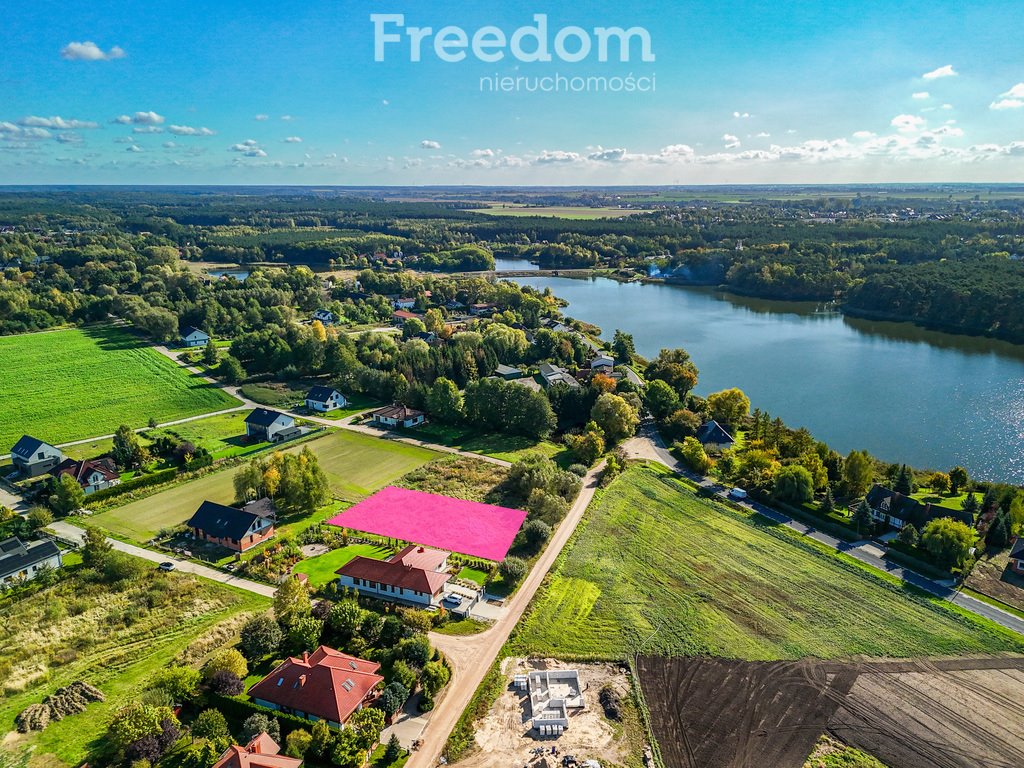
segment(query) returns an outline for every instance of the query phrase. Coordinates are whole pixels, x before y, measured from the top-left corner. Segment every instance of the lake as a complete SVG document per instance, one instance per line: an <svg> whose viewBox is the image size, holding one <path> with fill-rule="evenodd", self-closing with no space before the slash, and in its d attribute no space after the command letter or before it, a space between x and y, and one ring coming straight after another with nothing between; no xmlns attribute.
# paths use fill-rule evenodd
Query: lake
<svg viewBox="0 0 1024 768"><path fill-rule="evenodd" d="M584 280L538 276L513 279L520 284L550 290L568 302L567 315L600 326L609 341L616 327L632 334L639 354L653 358L663 346L686 348L701 372L696 393L703 395L732 386L742 389L756 406L794 427L804 427L842 453L862 448L885 460L945 470L959 463L979 478L1024 484L1024 347L997 341L928 331L907 323L876 322L845 317L808 303L772 301L733 296L706 289L658 284L623 283L603 278Z"/></svg>
<svg viewBox="0 0 1024 768"><path fill-rule="evenodd" d="M499 272L520 271L538 271L540 266L525 259L502 257L495 257L495 271Z"/></svg>

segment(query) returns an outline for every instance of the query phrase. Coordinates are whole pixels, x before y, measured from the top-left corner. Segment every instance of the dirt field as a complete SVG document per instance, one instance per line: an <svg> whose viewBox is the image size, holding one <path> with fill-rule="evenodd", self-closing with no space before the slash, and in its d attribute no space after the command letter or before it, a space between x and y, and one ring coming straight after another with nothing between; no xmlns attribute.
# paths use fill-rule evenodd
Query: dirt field
<svg viewBox="0 0 1024 768"><path fill-rule="evenodd" d="M974 566L967 581L967 586L977 591L1008 604L1020 610L1024 610L1024 577L1013 572L1009 567L1008 549L994 555L985 555Z"/></svg>
<svg viewBox="0 0 1024 768"><path fill-rule="evenodd" d="M749 767L801 768L820 735L827 731L843 742L871 754L892 768L1008 768L1024 763L1024 658L968 658L937 661L793 662L745 662L717 659L644 657L638 662L640 681L652 717L654 732L667 768L743 768Z"/></svg>
<svg viewBox="0 0 1024 768"><path fill-rule="evenodd" d="M471 754L456 764L460 768L516 768L527 765L536 768L561 768L561 755L574 755L578 760L597 759L606 765L625 765L637 756L633 753L637 745L630 743L628 729L605 718L597 694L607 683L616 688L625 703L631 698L629 677L615 664L569 664L553 660L509 658L501 665L509 684L484 719L477 725L475 737L476 747ZM575 669L579 670L585 705L583 710L570 710L570 726L560 737L534 738L530 729L530 708L527 696L512 687L513 675L534 669ZM537 747L546 747L549 752L552 745L558 749L558 757L546 756L542 759L530 752Z"/></svg>

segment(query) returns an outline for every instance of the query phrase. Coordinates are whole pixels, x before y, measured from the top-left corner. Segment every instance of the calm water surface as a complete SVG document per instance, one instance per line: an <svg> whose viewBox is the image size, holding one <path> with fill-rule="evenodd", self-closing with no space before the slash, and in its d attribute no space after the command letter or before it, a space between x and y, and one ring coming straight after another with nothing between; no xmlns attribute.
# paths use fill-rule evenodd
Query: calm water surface
<svg viewBox="0 0 1024 768"><path fill-rule="evenodd" d="M539 266L525 259L495 257L496 272L519 271L535 271L539 270Z"/></svg>
<svg viewBox="0 0 1024 768"><path fill-rule="evenodd" d="M1024 483L1024 347L988 340L926 331L910 324L866 321L821 311L815 304L770 301L731 296L697 288L639 283L626 284L606 279L581 280L540 276L514 279L518 283L552 291L569 302L568 315L600 326L609 340L617 327L633 334L638 352L652 358L663 347L685 347L700 370L699 395L736 385L747 393L753 404L794 426L805 426L840 452L863 448L885 460L906 462L918 467L947 469L960 462L978 477Z"/></svg>

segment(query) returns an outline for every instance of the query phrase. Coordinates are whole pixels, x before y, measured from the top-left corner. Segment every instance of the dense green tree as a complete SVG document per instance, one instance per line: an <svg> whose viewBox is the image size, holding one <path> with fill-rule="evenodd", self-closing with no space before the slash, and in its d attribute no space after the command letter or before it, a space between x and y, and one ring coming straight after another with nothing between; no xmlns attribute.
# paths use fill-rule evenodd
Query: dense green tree
<svg viewBox="0 0 1024 768"><path fill-rule="evenodd" d="M525 577L528 572L528 566L526 562L520 558L512 556L507 556L499 565L499 571L503 579L508 583L513 584L517 584Z"/></svg>
<svg viewBox="0 0 1024 768"><path fill-rule="evenodd" d="M128 469L138 469L148 462L149 458L148 452L140 444L136 433L127 425L122 425L117 428L113 440L113 446L111 454L116 464L120 467Z"/></svg>
<svg viewBox="0 0 1024 768"><path fill-rule="evenodd" d="M706 475L710 470L712 466L712 461L708 456L702 444L695 437L685 437L679 448L682 459L690 469L700 475Z"/></svg>
<svg viewBox="0 0 1024 768"><path fill-rule="evenodd" d="M732 388L713 393L707 397L707 401L711 417L729 431L734 432L738 430L742 424L743 419L749 414L750 400L739 388Z"/></svg>
<svg viewBox="0 0 1024 768"><path fill-rule="evenodd" d="M963 566L970 555L970 551L975 542L975 535L973 530L963 523L949 518L938 518L930 521L924 526L921 535L921 544L936 560L942 567L951 569Z"/></svg>
<svg viewBox="0 0 1024 768"><path fill-rule="evenodd" d="M261 712L256 712L246 718L242 724L239 734L242 743L248 743L261 733L266 732L274 741L279 743L281 739L280 731L280 727L276 717L269 716Z"/></svg>
<svg viewBox="0 0 1024 768"><path fill-rule="evenodd" d="M986 533L985 541L987 546L997 551L1004 549L1009 545L1011 538L1010 525L1010 521L1008 513L1000 510L992 520Z"/></svg>
<svg viewBox="0 0 1024 768"><path fill-rule="evenodd" d="M613 336L612 349L613 354L616 359L624 364L629 364L636 354L635 346L633 336L618 329L616 329Z"/></svg>
<svg viewBox="0 0 1024 768"><path fill-rule="evenodd" d="M968 487L969 480L969 476L966 469L958 465L949 471L948 475L950 482L950 490L953 495L958 495L961 490Z"/></svg>
<svg viewBox="0 0 1024 768"><path fill-rule="evenodd" d="M274 615L281 626L287 628L293 626L297 621L310 615L312 608L309 592L305 584L297 578L290 577L285 579L275 592L273 600Z"/></svg>
<svg viewBox="0 0 1024 768"><path fill-rule="evenodd" d="M912 547L917 546L920 540L920 536L916 528L913 524L907 523L901 529L898 535L898 540L905 545Z"/></svg>
<svg viewBox="0 0 1024 768"><path fill-rule="evenodd" d="M201 738L213 740L229 736L228 726L224 716L218 709L205 709L197 715L191 726L191 733L194 738Z"/></svg>
<svg viewBox="0 0 1024 768"><path fill-rule="evenodd" d="M797 464L782 466L775 474L773 492L773 496L781 501L799 506L812 500L814 487L812 476L806 468Z"/></svg>
<svg viewBox="0 0 1024 768"><path fill-rule="evenodd" d="M910 496L913 492L913 477L911 472L905 464L900 466L893 485L893 490L906 496Z"/></svg>
<svg viewBox="0 0 1024 768"><path fill-rule="evenodd" d="M835 503L833 494L830 486L826 486L824 498L819 506L819 511L825 515L831 515L835 510Z"/></svg>
<svg viewBox="0 0 1024 768"><path fill-rule="evenodd" d="M434 418L441 422L451 424L457 423L462 420L464 403L462 396L454 382L444 377L438 377L429 388L427 396L427 409Z"/></svg>
<svg viewBox="0 0 1024 768"><path fill-rule="evenodd" d="M291 757L303 758L310 749L312 742L312 736L310 732L302 728L299 728L290 732L285 739L285 745L284 754Z"/></svg>
<svg viewBox="0 0 1024 768"><path fill-rule="evenodd" d="M248 665L243 655L236 648L226 648L219 651L207 661L203 668L203 677L209 682L216 674L223 671L230 673L244 680L248 673Z"/></svg>
<svg viewBox="0 0 1024 768"><path fill-rule="evenodd" d="M645 392L645 405L656 420L663 420L680 408L680 400L675 391L664 380L656 379L649 383Z"/></svg>
<svg viewBox="0 0 1024 768"><path fill-rule="evenodd" d="M83 564L87 567L99 569L103 567L108 555L112 549L112 545L107 539L106 535L97 527L91 525L86 527L83 538L82 555Z"/></svg>
<svg viewBox="0 0 1024 768"><path fill-rule="evenodd" d="M870 454L866 451L852 450L843 463L843 477L847 495L851 497L861 496L868 490L873 478L873 464Z"/></svg>
<svg viewBox="0 0 1024 768"><path fill-rule="evenodd" d="M940 472L934 472L929 479L929 486L936 494L944 494L949 492L951 487L951 480L948 474Z"/></svg>
<svg viewBox="0 0 1024 768"><path fill-rule="evenodd" d="M961 508L973 518L977 516L980 508L977 497L973 492L968 492L961 504Z"/></svg>
<svg viewBox="0 0 1024 768"><path fill-rule="evenodd" d="M601 430L606 440L612 443L616 443L633 435L639 423L639 417L636 410L622 397L614 394L606 393L599 396L591 412L591 418Z"/></svg>
<svg viewBox="0 0 1024 768"><path fill-rule="evenodd" d="M871 510L866 500L862 500L854 509L852 515L852 520L858 533L861 534L870 531L873 521Z"/></svg>
<svg viewBox="0 0 1024 768"><path fill-rule="evenodd" d="M47 527L53 522L53 516L49 510L43 507L36 506L30 509L26 515L26 521L28 529L33 533Z"/></svg>
<svg viewBox="0 0 1024 768"><path fill-rule="evenodd" d="M645 371L645 377L649 380L659 379L666 382L676 393L681 401L685 400L690 391L696 386L698 378L698 370L691 360L689 355L684 349L662 349L657 357L649 363Z"/></svg>
<svg viewBox="0 0 1024 768"><path fill-rule="evenodd" d="M61 515L67 515L80 509L84 506L86 496L84 490L71 474L65 474L60 476L50 501L54 511Z"/></svg>
<svg viewBox="0 0 1024 768"><path fill-rule="evenodd" d="M255 661L278 651L282 638L282 634L279 624L272 618L265 614L259 614L250 619L241 629L239 646L242 652L249 661Z"/></svg>
<svg viewBox="0 0 1024 768"><path fill-rule="evenodd" d="M150 687L163 691L176 703L182 703L190 701L197 695L201 679L200 671L190 666L172 665L160 670L154 677Z"/></svg>

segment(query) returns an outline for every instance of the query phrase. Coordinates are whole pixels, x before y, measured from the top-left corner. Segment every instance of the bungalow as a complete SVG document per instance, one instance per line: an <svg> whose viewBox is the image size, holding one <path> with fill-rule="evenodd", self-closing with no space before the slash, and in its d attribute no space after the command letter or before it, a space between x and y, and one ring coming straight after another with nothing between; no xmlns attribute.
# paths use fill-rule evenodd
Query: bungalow
<svg viewBox="0 0 1024 768"><path fill-rule="evenodd" d="M0 541L0 584L7 585L20 581L25 581L36 578L43 570L61 568L62 558L59 547L52 541L47 539L25 544L17 536Z"/></svg>
<svg viewBox="0 0 1024 768"><path fill-rule="evenodd" d="M11 453L13 465L23 477L36 477L51 472L64 458L62 452L54 446L27 435L23 435L13 447Z"/></svg>
<svg viewBox="0 0 1024 768"><path fill-rule="evenodd" d="M474 303L469 306L469 314L476 316L492 315L496 310L496 305L489 303Z"/></svg>
<svg viewBox="0 0 1024 768"><path fill-rule="evenodd" d="M347 400L340 392L333 388L322 386L313 386L307 394L305 401L307 407L311 410L322 412L326 412L347 406Z"/></svg>
<svg viewBox="0 0 1024 768"><path fill-rule="evenodd" d="M249 695L257 705L312 721L324 720L332 728L341 729L351 715L369 705L377 696L377 689L384 679L379 673L380 664L351 656L322 645L312 653L304 652L301 657L290 657L277 666L273 671L249 689Z"/></svg>
<svg viewBox="0 0 1024 768"><path fill-rule="evenodd" d="M495 376L508 381L518 379L524 376L524 372L518 368L502 364L498 364L493 372Z"/></svg>
<svg viewBox="0 0 1024 768"><path fill-rule="evenodd" d="M539 367L539 371L545 388L548 388L556 384L565 384L572 388L581 388L579 382L564 369L554 365L546 363L542 363Z"/></svg>
<svg viewBox="0 0 1024 768"><path fill-rule="evenodd" d="M417 300L413 297L400 297L393 300L392 303L393 308L397 310L409 310L414 308Z"/></svg>
<svg viewBox="0 0 1024 768"><path fill-rule="evenodd" d="M271 519L255 512L237 509L205 500L186 524L193 532L197 539L213 543L238 552L243 552L273 537L275 532L274 525Z"/></svg>
<svg viewBox="0 0 1024 768"><path fill-rule="evenodd" d="M339 576L339 587L354 588L361 594L393 602L425 606L438 606L443 596L444 587L451 577L447 572L449 552L410 545L386 560L378 560L361 556L355 557L336 571Z"/></svg>
<svg viewBox="0 0 1024 768"><path fill-rule="evenodd" d="M372 412L371 417L373 424L387 428L412 428L425 423L426 416L424 412L399 404L395 404Z"/></svg>
<svg viewBox="0 0 1024 768"><path fill-rule="evenodd" d="M181 331L180 337L182 346L191 348L196 347L206 347L210 341L210 336L203 331L192 326L188 326Z"/></svg>
<svg viewBox="0 0 1024 768"><path fill-rule="evenodd" d="M264 731L253 738L246 746L234 745L229 746L212 768L299 768L303 762L303 758L288 757L280 754L280 746Z"/></svg>
<svg viewBox="0 0 1024 768"><path fill-rule="evenodd" d="M332 312L325 309L317 309L312 315L312 320L321 322L324 326L332 325L337 322L337 316Z"/></svg>
<svg viewBox="0 0 1024 768"><path fill-rule="evenodd" d="M705 448L720 451L730 448L735 444L735 440L716 420L711 420L700 427L697 431L696 435L697 439Z"/></svg>
<svg viewBox="0 0 1024 768"><path fill-rule="evenodd" d="M393 323L398 326L403 326L408 321L412 319L419 319L419 317L416 313L405 310L397 310L392 313Z"/></svg>
<svg viewBox="0 0 1024 768"><path fill-rule="evenodd" d="M1010 552L1009 559L1009 566L1015 573L1024 575L1024 536L1018 536Z"/></svg>
<svg viewBox="0 0 1024 768"><path fill-rule="evenodd" d="M99 459L85 460L74 460L68 457L56 467L52 473L58 480L64 475L68 475L74 478L87 494L120 484L120 476L114 463L110 458L104 457Z"/></svg>
<svg viewBox="0 0 1024 768"><path fill-rule="evenodd" d="M610 356L601 354L595 357L591 362L590 367L592 372L596 373L598 372L608 374L614 369L614 358Z"/></svg>
<svg viewBox="0 0 1024 768"><path fill-rule="evenodd" d="M939 506L928 503L924 503L879 485L875 483L865 497L873 519L878 522L896 529L902 529L908 522L920 531L931 520L941 518L952 518L973 528L974 522L972 515L968 512Z"/></svg>
<svg viewBox="0 0 1024 768"><path fill-rule="evenodd" d="M274 410L263 408L256 408L245 418L246 435L251 438L256 438L262 441L276 442L294 437L295 423L294 418L288 415Z"/></svg>

